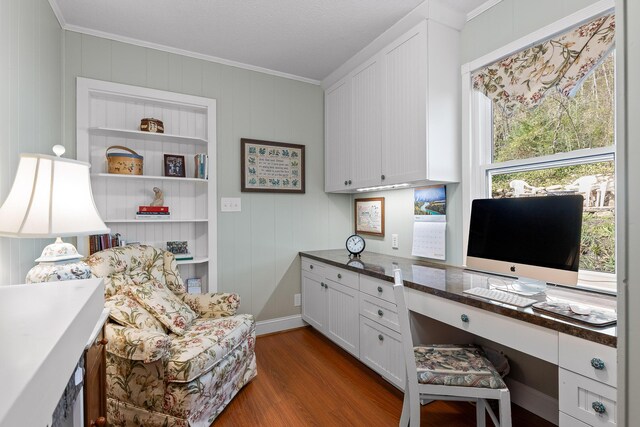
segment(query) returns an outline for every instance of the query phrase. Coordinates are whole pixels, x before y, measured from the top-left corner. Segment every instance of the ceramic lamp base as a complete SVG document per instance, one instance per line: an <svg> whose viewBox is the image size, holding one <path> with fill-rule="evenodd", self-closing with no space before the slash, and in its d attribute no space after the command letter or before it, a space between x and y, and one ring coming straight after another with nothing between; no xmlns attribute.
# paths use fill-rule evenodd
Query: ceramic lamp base
<svg viewBox="0 0 640 427"><path fill-rule="evenodd" d="M56 242L45 247L40 257L34 261L40 262L28 272L26 279L26 283L37 283L57 281L75 280L91 278L91 271L89 267L82 259L83 258L72 244L63 242L60 238L56 238Z"/></svg>

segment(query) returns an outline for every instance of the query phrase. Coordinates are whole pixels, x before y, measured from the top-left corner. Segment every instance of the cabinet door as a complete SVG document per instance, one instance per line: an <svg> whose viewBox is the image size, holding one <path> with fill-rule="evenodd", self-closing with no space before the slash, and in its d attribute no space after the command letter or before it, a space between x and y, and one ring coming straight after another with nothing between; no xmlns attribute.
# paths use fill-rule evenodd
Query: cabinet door
<svg viewBox="0 0 640 427"><path fill-rule="evenodd" d="M358 320L359 316L358 301L358 290L346 286L326 279L328 299L327 304L326 335L333 341L358 358L359 352L359 337Z"/></svg>
<svg viewBox="0 0 640 427"><path fill-rule="evenodd" d="M354 182L350 175L351 171L351 87L349 78L345 78L326 91L325 98L325 121L326 125L325 134L325 192L348 190L351 186L348 181Z"/></svg>
<svg viewBox="0 0 640 427"><path fill-rule="evenodd" d="M318 330L324 333L326 302L326 292L324 292L324 285L320 276L303 272L302 277L302 318L312 326Z"/></svg>
<svg viewBox="0 0 640 427"><path fill-rule="evenodd" d="M382 55L378 55L357 69L351 74L352 94L352 153L353 187L357 188L380 185L381 181L381 148L383 127L381 119L382 99L383 88L382 83Z"/></svg>
<svg viewBox="0 0 640 427"><path fill-rule="evenodd" d="M360 334L361 342L359 359L364 363L400 389L404 389L406 373L402 349L401 334L383 326L363 316L360 316Z"/></svg>
<svg viewBox="0 0 640 427"><path fill-rule="evenodd" d="M427 64L426 21L407 33L383 51L384 71L384 137L382 145L382 173L385 177L382 185L403 183L426 178L427 92Z"/></svg>

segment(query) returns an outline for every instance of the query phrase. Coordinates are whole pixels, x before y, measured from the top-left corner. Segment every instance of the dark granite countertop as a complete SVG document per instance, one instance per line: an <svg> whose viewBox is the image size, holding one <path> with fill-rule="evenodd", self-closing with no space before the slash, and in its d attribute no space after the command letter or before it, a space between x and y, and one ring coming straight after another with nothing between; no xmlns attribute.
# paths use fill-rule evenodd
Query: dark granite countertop
<svg viewBox="0 0 640 427"><path fill-rule="evenodd" d="M463 290L475 287L488 287L492 285L500 284L501 277L472 271L459 267L368 252L363 253L360 260L364 265L364 269L349 264L348 252L343 249L300 252L302 256L389 282L393 282L393 270L397 265L402 271L405 286L416 290L489 311L612 347L617 347L617 326L597 328L575 323L545 314L532 308L517 308L497 302L475 298L463 294ZM545 295L531 297L534 299L577 303L608 311L616 310L616 297L571 288L549 285Z"/></svg>

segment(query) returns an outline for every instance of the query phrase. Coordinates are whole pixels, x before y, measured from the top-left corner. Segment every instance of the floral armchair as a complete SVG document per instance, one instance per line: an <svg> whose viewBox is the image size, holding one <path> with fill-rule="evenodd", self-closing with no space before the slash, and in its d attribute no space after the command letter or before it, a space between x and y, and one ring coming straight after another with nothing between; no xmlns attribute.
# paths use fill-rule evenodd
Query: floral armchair
<svg viewBox="0 0 640 427"><path fill-rule="evenodd" d="M171 253L148 246L141 245L109 249L92 255L86 260L95 276L105 278L105 306L110 309L110 320L106 326L108 421L112 426L209 426L241 388L256 376L255 341L255 323L252 315L235 314L239 304L239 295L231 293L192 295L187 293L178 271L175 259Z"/></svg>

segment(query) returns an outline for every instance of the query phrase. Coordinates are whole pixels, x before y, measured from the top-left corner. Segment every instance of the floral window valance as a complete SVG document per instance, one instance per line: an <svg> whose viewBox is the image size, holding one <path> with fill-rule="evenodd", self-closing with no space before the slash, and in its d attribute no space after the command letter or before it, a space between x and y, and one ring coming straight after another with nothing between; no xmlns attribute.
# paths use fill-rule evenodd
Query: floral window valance
<svg viewBox="0 0 640 427"><path fill-rule="evenodd" d="M519 104L530 108L539 104L548 90L555 88L567 97L573 96L579 88L581 83L599 64L614 47L615 26L615 14L609 14L595 19L553 38L519 52L474 72L472 76L473 88L482 92L509 113Z"/></svg>

